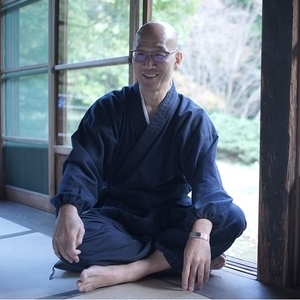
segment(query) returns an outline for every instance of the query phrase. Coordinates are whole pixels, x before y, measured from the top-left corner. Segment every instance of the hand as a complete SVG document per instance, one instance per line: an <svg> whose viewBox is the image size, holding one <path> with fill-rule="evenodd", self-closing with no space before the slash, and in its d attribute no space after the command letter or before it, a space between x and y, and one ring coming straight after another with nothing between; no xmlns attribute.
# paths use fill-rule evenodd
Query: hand
<svg viewBox="0 0 300 300"><path fill-rule="evenodd" d="M186 246L184 252L184 256L182 276L182 288L186 290L193 291L196 282L198 288L203 288L203 283L208 281L210 275L210 271L211 255L210 246L209 242L201 239L193 238L189 238Z"/></svg>
<svg viewBox="0 0 300 300"><path fill-rule="evenodd" d="M79 254L82 252L76 248L82 243L82 242L85 231L84 229L84 225L81 219L78 214L77 208L70 204L65 204L59 209L58 216L55 223L54 231L52 241L53 248L56 255L60 258L62 257L72 264L74 262L79 263Z"/></svg>

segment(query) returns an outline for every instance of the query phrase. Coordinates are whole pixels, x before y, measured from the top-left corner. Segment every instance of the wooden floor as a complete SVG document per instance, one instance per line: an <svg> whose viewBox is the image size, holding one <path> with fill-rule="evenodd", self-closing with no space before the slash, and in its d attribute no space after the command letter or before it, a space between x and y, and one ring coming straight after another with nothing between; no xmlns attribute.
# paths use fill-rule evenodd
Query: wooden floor
<svg viewBox="0 0 300 300"><path fill-rule="evenodd" d="M204 288L193 293L180 290L180 276L166 273L156 274L140 282L139 285L127 284L117 287L105 290L101 290L101 294L97 293L85 295L80 293L74 289L67 288L67 282L73 284L76 276L64 276L67 278L61 280L58 292L36 298L51 298L54 294L56 298L67 299L76 298L99 298L128 299L133 297L125 291L132 292L136 287L141 294L136 294L136 298L159 299L157 298L172 299L249 299L300 299L300 291L274 288L265 285L257 281L255 276L249 275L242 272L235 271L225 267L221 270L212 272L212 276ZM2 247L0 253L7 248L12 246L10 242L9 238L15 237L24 238L20 245L24 245L24 249L19 249L21 252L25 250L24 240L28 242L32 247L32 243L41 243L45 253L52 252L51 245L51 237L55 219L53 215L23 205L15 202L4 200L0 200L0 218L5 222L2 224L14 224L24 229L10 233L8 225L4 225L6 234L0 234L0 243L2 240ZM9 298L7 294L1 295L1 286L4 276L1 280L1 275L8 274L14 270L5 270L1 267L8 265L0 262L0 299ZM13 285L18 285L18 281L13 279L9 281L12 292L21 287ZM31 274L38 271L39 266L28 271L28 278L24 278L25 281L30 279ZM24 292L20 298L30 298L29 290L28 293ZM7 260L12 260L13 254L9 253ZM11 278L17 278L16 274L10 274ZM7 262L6 258L1 255L1 260ZM35 254L36 259L44 253ZM15 270L19 270L18 266L14 266ZM4 230L4 228L0 228L0 232ZM19 263L23 265L22 259ZM30 257L30 253L25 254ZM18 259L14 261L18 264ZM65 280L65 289L63 280ZM63 278L64 274L59 277Z"/></svg>

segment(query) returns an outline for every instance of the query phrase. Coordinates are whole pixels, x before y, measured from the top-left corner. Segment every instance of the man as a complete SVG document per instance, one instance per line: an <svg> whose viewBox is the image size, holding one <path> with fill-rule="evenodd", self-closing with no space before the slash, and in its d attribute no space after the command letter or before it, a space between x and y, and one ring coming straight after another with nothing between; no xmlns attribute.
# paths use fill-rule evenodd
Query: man
<svg viewBox="0 0 300 300"><path fill-rule="evenodd" d="M107 94L94 103L84 117L72 138L73 148L64 165L62 181L58 193L51 201L58 211L53 238L54 253L65 263L78 268L81 272L77 285L79 290L83 292L106 286L136 281L150 274L169 269L180 270L182 277L182 288L193 291L195 286L200 289L209 278L211 269L220 268L225 264L224 253L241 234L246 226L244 215L240 208L235 205L223 188L215 160L218 137L214 127L205 111L187 98L177 93L171 77L182 61L182 54L177 48L177 38L175 30L169 24L154 21L143 25L137 32L133 50L130 54L137 81L134 85ZM192 199L188 196L192 190Z"/></svg>

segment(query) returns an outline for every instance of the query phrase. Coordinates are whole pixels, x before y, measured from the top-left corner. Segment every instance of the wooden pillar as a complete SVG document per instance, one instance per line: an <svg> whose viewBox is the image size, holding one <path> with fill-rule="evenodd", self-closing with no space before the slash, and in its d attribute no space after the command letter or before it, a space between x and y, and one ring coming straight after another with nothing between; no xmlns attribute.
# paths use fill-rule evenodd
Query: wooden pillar
<svg viewBox="0 0 300 300"><path fill-rule="evenodd" d="M4 133L3 125L3 121L2 117L4 114L3 108L4 110L3 100L2 95L3 97L2 84L2 74L0 71L0 123L0 200L5 197L4 192L4 181L3 174L4 170L3 151L3 142L2 137ZM3 62L4 58L3 57L3 37L2 33L3 27L3 13L2 13L0 15L0 66L0 70L4 69ZM1 12L2 12L3 7L2 1L0 4L0 8Z"/></svg>
<svg viewBox="0 0 300 300"><path fill-rule="evenodd" d="M151 0L143 0L143 21L142 19L143 24L144 24L152 20L152 13L153 1Z"/></svg>
<svg viewBox="0 0 300 300"><path fill-rule="evenodd" d="M129 50L133 49L135 35L140 25L139 22L139 11L140 1L138 0L130 0L130 12L129 23L130 27L129 34ZM133 84L136 80L132 65L130 62L129 67L129 79L128 84Z"/></svg>
<svg viewBox="0 0 300 300"><path fill-rule="evenodd" d="M299 84L299 0L263 0L263 9L262 50L261 131L260 170L260 188L258 250L258 280L271 285L280 287L299 286L299 259L300 255L299 246L299 164L298 160L299 152L298 124Z"/></svg>

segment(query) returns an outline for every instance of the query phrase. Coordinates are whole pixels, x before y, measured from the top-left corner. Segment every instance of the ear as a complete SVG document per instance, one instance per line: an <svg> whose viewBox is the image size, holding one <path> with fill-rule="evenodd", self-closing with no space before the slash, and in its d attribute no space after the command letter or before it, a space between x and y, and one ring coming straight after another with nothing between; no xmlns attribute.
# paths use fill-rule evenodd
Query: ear
<svg viewBox="0 0 300 300"><path fill-rule="evenodd" d="M175 59L174 70L177 70L179 67L182 61L182 52L178 51L175 56Z"/></svg>

